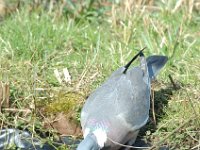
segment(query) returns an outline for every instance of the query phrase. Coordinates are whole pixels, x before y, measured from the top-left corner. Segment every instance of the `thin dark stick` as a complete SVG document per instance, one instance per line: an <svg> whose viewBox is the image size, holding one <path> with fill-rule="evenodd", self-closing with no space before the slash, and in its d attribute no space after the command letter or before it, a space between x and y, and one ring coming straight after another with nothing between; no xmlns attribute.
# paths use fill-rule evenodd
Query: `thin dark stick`
<svg viewBox="0 0 200 150"><path fill-rule="evenodd" d="M174 81L171 75L169 74L168 76L175 90L178 90L179 88Z"/></svg>
<svg viewBox="0 0 200 150"><path fill-rule="evenodd" d="M141 55L142 51L147 47L145 47L137 53L132 59L130 62L127 62L129 63L124 66L125 68L126 69L122 72L125 74L132 62L140 55Z"/></svg>

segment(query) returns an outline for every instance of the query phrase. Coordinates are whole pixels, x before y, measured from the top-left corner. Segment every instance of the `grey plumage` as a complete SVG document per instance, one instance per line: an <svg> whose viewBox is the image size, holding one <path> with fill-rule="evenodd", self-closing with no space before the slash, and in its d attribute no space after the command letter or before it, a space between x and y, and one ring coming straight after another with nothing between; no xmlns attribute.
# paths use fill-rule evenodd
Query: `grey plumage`
<svg viewBox="0 0 200 150"><path fill-rule="evenodd" d="M127 69L125 68L129 63L124 67L118 69L98 88L89 96L84 105L82 110L81 117L81 125L84 133L86 137L80 145L79 144L78 150L83 150L83 143L90 143L93 147L93 149L88 148L87 150L92 150L99 149L99 145L97 143L97 140L89 141L87 136L94 136L93 132L98 129L101 129L106 132L107 137L119 143L124 144L128 142L132 145L134 143L140 128L144 126L147 122L149 117L150 101L150 85L151 79L156 76L160 69L163 67L167 60L167 57L163 56L150 56L146 60L141 50L140 54L140 66L134 67ZM117 149L120 147L114 144L107 138L102 148ZM89 129L89 134L85 133L85 129ZM93 146L96 144L98 146Z"/></svg>

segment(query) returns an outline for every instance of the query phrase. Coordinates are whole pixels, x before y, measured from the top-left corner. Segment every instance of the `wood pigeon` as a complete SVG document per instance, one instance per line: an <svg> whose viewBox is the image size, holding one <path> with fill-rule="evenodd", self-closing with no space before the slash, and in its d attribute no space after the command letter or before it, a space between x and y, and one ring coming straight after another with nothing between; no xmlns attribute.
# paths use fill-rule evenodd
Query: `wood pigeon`
<svg viewBox="0 0 200 150"><path fill-rule="evenodd" d="M120 148L119 145L114 143L113 141L122 144L132 145L135 141L139 131L147 122L149 118L150 100L150 84L152 79L154 79L157 74L167 61L167 57L163 56L155 55L148 57L147 60L144 56L142 50L126 65L118 69L114 72L111 75L106 81L89 96L84 105L82 109L81 116L81 123L84 139L78 146L77 150L96 150L103 149L116 150ZM129 68L130 64L140 55L140 66Z"/></svg>

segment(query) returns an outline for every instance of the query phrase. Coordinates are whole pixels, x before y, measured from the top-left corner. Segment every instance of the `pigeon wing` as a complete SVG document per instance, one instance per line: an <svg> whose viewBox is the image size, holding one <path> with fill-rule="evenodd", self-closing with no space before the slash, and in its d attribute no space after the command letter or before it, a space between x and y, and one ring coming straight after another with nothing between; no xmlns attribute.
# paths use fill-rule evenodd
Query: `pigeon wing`
<svg viewBox="0 0 200 150"><path fill-rule="evenodd" d="M120 129L122 126L127 127L131 130L136 130L145 124L148 118L149 104L149 95L148 88L147 84L143 81L143 74L142 70L138 67L136 67L127 72L127 74L116 75L112 75L106 82L90 95L85 104L82 111L81 116L81 122L83 129L90 118L97 120L94 122L98 122L105 119L112 123L120 120Z"/></svg>

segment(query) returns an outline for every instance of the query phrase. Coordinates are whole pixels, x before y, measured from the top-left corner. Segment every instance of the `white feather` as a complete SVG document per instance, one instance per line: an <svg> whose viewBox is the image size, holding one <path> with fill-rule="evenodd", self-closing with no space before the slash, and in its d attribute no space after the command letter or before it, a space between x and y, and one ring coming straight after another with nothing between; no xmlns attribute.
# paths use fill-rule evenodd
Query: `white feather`
<svg viewBox="0 0 200 150"><path fill-rule="evenodd" d="M94 130L93 134L96 136L97 142L101 149L102 147L103 149L105 142L106 144L107 139L107 135L105 131L106 130L104 130L100 128L99 128L95 130Z"/></svg>
<svg viewBox="0 0 200 150"><path fill-rule="evenodd" d="M84 138L89 134L90 130L91 129L87 128L83 131L83 134Z"/></svg>

